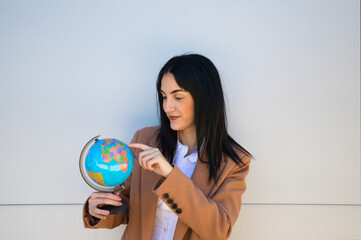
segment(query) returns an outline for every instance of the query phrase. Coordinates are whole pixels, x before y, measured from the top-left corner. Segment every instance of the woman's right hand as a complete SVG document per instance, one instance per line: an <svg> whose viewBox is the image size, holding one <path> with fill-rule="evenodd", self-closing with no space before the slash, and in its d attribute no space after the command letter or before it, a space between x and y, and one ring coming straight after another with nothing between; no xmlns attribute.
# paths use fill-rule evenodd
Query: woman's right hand
<svg viewBox="0 0 361 240"><path fill-rule="evenodd" d="M115 194L111 193L96 192L92 193L88 201L88 208L89 214L97 218L101 219L105 219L108 214L109 216L109 211L100 209L97 207L100 205L108 205L121 206L122 204L121 199L117 194L119 194L119 191Z"/></svg>

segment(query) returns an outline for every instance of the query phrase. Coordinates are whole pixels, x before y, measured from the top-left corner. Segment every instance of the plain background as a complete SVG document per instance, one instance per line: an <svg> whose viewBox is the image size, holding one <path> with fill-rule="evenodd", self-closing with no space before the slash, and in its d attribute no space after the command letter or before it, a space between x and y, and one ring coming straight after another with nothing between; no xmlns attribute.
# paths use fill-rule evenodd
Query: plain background
<svg viewBox="0 0 361 240"><path fill-rule="evenodd" d="M124 227L111 230L83 230L81 215L82 205L93 190L82 180L78 167L79 154L86 142L96 135L116 138L129 142L137 129L158 124L155 83L158 72L169 58L184 53L200 53L211 59L217 67L222 78L227 102L229 130L232 136L256 157L252 163L240 217L233 230L231 239L263 240L268 239L361 239L360 91L360 2L355 0L269 1L264 0L232 1L164 1L94 1L8 1L0 0L0 239L120 239Z"/></svg>

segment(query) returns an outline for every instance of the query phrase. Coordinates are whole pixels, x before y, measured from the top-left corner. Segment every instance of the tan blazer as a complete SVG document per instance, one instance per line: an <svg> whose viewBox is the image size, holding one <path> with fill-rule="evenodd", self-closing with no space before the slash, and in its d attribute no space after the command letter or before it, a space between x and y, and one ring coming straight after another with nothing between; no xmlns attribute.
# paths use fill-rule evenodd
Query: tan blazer
<svg viewBox="0 0 361 240"><path fill-rule="evenodd" d="M86 200L83 210L83 220L85 228L113 228L122 224L128 224L121 239L127 239L134 240L141 239L145 240L152 239L153 230L158 198L161 198L179 218L175 229L174 239L178 240L185 239L209 239L213 240L220 239L225 239L229 237L233 226L239 214L241 206L241 198L246 189L245 179L248 173L251 157L242 153L239 155L246 165L241 168L234 163L230 158L224 157L221 167L219 180L216 185L213 180L209 184L208 179L209 169L208 164L197 161L191 180L185 175L175 166L170 175L166 178L144 169L139 166L138 159L138 155L141 150L132 148L135 159L133 171L131 177L125 182L126 188L121 193L121 197L125 202L129 202L131 210L127 213L115 215L110 215L104 220L100 220L91 216L88 212L88 205ZM156 148L156 137L159 127L149 127L137 131L133 138L132 142L143 143ZM172 204L167 203L167 199L173 200Z"/></svg>

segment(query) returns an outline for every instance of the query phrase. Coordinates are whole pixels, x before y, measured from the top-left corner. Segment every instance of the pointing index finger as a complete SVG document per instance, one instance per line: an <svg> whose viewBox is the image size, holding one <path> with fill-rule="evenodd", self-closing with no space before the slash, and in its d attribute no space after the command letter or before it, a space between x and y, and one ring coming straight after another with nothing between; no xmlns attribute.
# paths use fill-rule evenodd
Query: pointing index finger
<svg viewBox="0 0 361 240"><path fill-rule="evenodd" d="M147 145L139 143L131 143L127 145L130 147L137 148L144 150L151 148Z"/></svg>

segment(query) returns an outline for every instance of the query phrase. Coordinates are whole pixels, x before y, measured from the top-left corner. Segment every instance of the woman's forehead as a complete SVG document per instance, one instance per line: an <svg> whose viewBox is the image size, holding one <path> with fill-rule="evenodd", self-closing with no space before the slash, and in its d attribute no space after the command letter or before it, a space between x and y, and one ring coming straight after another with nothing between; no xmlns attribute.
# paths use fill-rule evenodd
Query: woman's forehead
<svg viewBox="0 0 361 240"><path fill-rule="evenodd" d="M181 92L185 92L185 90L180 87L179 86L176 81L173 74L169 73L167 73L163 75L161 82L161 87L160 91L164 93L170 93Z"/></svg>

